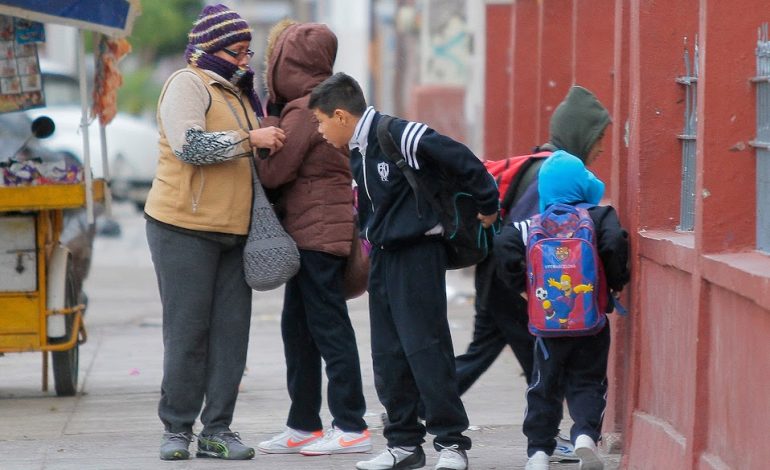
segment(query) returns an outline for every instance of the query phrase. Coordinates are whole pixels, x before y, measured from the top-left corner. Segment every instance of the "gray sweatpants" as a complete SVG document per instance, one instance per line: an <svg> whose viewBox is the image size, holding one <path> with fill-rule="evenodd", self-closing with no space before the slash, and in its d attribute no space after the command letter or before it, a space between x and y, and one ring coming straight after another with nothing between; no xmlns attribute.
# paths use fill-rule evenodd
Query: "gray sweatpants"
<svg viewBox="0 0 770 470"><path fill-rule="evenodd" d="M163 375L158 412L167 432L191 432L205 398L205 405L201 414L204 435L229 430L246 360L251 312L251 291L244 279L242 256L245 237L241 236L175 230L154 221L148 221L146 227L147 238L158 281L163 311L163 331L164 353Z"/></svg>

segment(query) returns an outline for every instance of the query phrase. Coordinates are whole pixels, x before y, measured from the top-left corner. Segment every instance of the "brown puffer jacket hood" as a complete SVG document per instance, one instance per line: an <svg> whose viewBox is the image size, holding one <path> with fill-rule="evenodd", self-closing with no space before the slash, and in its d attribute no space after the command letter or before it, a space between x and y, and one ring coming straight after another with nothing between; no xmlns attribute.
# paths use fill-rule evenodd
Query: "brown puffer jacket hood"
<svg viewBox="0 0 770 470"><path fill-rule="evenodd" d="M332 74L337 51L337 37L326 25L318 23L294 23L290 21L285 21L278 24L271 33L267 51L266 82L271 99L276 103L286 103L309 94L312 89ZM274 77L276 68L281 70L281 75L277 81Z"/></svg>
<svg viewBox="0 0 770 470"><path fill-rule="evenodd" d="M278 189L275 207L286 230L302 250L318 251L346 258L351 253L351 241L354 229L353 215L352 178L347 150L333 147L319 133L308 105L312 89L331 75L337 44L336 37L326 26L319 24L299 24L287 20L280 23L271 30L266 54L268 58L266 80L270 88L269 107L270 115L263 120L263 125L277 125L286 132L286 141L283 147L268 158L256 160L260 180L264 187Z"/></svg>

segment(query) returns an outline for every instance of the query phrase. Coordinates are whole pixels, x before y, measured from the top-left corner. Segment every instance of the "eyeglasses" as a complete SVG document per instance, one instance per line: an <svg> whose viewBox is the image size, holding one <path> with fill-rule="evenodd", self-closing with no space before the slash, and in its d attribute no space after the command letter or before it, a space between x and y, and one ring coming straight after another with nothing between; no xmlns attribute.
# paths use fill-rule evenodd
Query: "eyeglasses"
<svg viewBox="0 0 770 470"><path fill-rule="evenodd" d="M255 52L249 49L244 50L236 52L227 48L223 48L222 51L223 51L235 59L240 61L243 57L248 56L248 58L252 58L255 54Z"/></svg>

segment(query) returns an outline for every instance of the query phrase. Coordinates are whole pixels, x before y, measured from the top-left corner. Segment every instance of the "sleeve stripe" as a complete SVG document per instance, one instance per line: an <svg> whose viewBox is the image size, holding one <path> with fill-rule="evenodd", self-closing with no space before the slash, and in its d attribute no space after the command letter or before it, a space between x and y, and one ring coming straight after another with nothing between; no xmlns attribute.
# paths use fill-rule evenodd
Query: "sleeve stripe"
<svg viewBox="0 0 770 470"><path fill-rule="evenodd" d="M419 170L419 163L417 160L417 149L420 139L427 129L428 128L425 124L421 124L419 130L414 138L411 151L412 159L414 168Z"/></svg>
<svg viewBox="0 0 770 470"><path fill-rule="evenodd" d="M405 127L401 135L400 150L408 165L416 169L420 168L418 161L417 163L416 153L418 144L421 137L428 128L425 124L414 122L408 122Z"/></svg>
<svg viewBox="0 0 770 470"><path fill-rule="evenodd" d="M401 143L401 154L406 158L409 165L412 166L412 162L409 161L409 157L407 151L409 136L416 124L417 123L409 122L406 126L402 134L401 140L400 145Z"/></svg>
<svg viewBox="0 0 770 470"><path fill-rule="evenodd" d="M530 222L531 221L528 220L524 221L514 222L514 226L520 231L524 245L526 246L528 241L528 230Z"/></svg>

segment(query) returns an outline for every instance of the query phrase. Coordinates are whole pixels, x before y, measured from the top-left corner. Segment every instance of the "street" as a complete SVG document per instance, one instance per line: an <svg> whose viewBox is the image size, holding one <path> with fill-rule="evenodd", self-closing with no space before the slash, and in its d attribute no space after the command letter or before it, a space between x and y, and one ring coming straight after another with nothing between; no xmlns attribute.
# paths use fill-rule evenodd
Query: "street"
<svg viewBox="0 0 770 470"><path fill-rule="evenodd" d="M227 462L199 459L177 462L162 462L157 458L162 428L156 414L162 364L161 313L156 281L144 235L144 221L131 205L116 204L113 212L123 231L119 238L97 237L92 269L85 288L90 301L85 321L89 339L80 349L79 393L76 397L56 398L51 378L48 392L41 391L41 353L8 354L0 359L0 470L62 469L209 469L232 468L285 469L352 469L356 461L372 458L361 454L316 457L257 455L253 461ZM289 403L285 387L285 370L279 320L283 293L279 290L254 294L249 357L232 428L251 446L283 430ZM472 424L467 434L473 439L473 449L469 452L470 469L522 469L526 461L526 442L520 428L525 408L525 382L511 351L507 349L480 381L463 397ZM362 366L364 387L368 407L366 417L374 439L374 454L384 447L380 418L383 410L373 390L366 295L349 303L351 318L356 329ZM471 337L473 321L472 296L472 272L448 272L449 313L456 353L464 351ZM428 458L426 468L432 468L437 458L429 443L425 447ZM617 468L620 455L607 456L608 468ZM575 470L578 464L553 464L552 469ZM324 423L328 426L331 419L324 404Z"/></svg>

